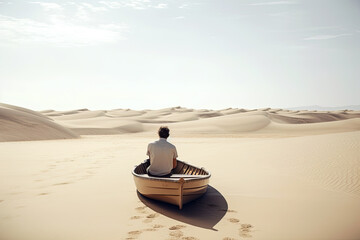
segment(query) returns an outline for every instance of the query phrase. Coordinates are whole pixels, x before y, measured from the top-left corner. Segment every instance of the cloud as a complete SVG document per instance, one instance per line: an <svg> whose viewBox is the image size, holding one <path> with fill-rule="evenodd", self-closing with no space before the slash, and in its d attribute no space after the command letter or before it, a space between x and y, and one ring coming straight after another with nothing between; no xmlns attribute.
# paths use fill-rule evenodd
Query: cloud
<svg viewBox="0 0 360 240"><path fill-rule="evenodd" d="M29 2L32 4L37 4L41 6L44 12L45 19L42 21L26 18L19 18L10 16L0 15L0 44L9 43L46 43L58 46L84 46L115 42L121 40L125 39L124 34L129 28L124 24L110 24L103 22L95 24L93 20L96 19L96 13L109 10L106 6L97 4L92 4L84 2L65 2L61 4L46 2Z"/></svg>
<svg viewBox="0 0 360 240"><path fill-rule="evenodd" d="M125 6L120 2L108 1L99 1L99 3L105 5L106 7L114 9L115 8L121 8Z"/></svg>
<svg viewBox="0 0 360 240"><path fill-rule="evenodd" d="M83 21L85 21L89 20L88 13L88 11L83 7L84 6L78 5L76 3L77 9L75 16L78 20L79 19Z"/></svg>
<svg viewBox="0 0 360 240"><path fill-rule="evenodd" d="M55 3L45 2L29 2L35 4L39 4L45 11L58 10L63 10L63 7L60 5Z"/></svg>
<svg viewBox="0 0 360 240"><path fill-rule="evenodd" d="M304 40L325 40L337 38L345 36L350 36L353 34L347 33L343 34L331 35L317 35L310 37L304 38Z"/></svg>
<svg viewBox="0 0 360 240"><path fill-rule="evenodd" d="M337 26L315 26L313 27L300 28L296 28L289 30L290 29L282 30L270 30L267 32L280 33L302 33L306 34L308 32L313 32L308 34L309 35L314 35L315 37L315 34L321 32L325 32L322 30L328 30L337 31L341 30L341 27Z"/></svg>
<svg viewBox="0 0 360 240"><path fill-rule="evenodd" d="M128 0L126 1L99 1L99 3L103 4L110 8L126 8L126 7L135 9L140 10L145 9L149 7L148 3L150 2L146 0Z"/></svg>
<svg viewBox="0 0 360 240"><path fill-rule="evenodd" d="M274 2L269 2L253 3L247 5L252 6L259 6L274 5L285 5L298 4L297 2L291 1L272 1Z"/></svg>
<svg viewBox="0 0 360 240"><path fill-rule="evenodd" d="M115 42L124 39L123 34L127 29L127 26L118 24L110 24L94 25L88 26L64 21L59 18L51 23L40 22L24 18L18 18L0 15L0 43L45 43L54 44L58 46L84 46Z"/></svg>
<svg viewBox="0 0 360 240"><path fill-rule="evenodd" d="M30 18L20 18L12 16L0 15L0 44L17 43L46 43L58 46L84 46L115 42L125 39L124 34L128 31L128 26L124 24L110 24L103 21L99 23L96 22L99 12L104 12L119 8L146 9L163 9L169 6L162 0L120 0L116 1L108 0L103 0L91 3L83 1L49 2L34 1L28 3L37 5L41 7L43 11L42 20Z"/></svg>
<svg viewBox="0 0 360 240"><path fill-rule="evenodd" d="M90 14L104 11L108 11L108 8L104 6L96 6L93 4L82 2L78 3L74 2L68 2L64 3L64 6L70 6L75 8L76 9L76 13L72 16L70 18L76 17L75 18L81 21L88 21L91 17L89 16ZM66 7L66 9L69 9L69 7Z"/></svg>
<svg viewBox="0 0 360 240"><path fill-rule="evenodd" d="M98 3L102 4L109 8L113 9L120 8L131 8L137 10L141 10L153 8L161 9L169 7L168 6L168 4L166 3L161 2L153 3L149 0L122 0L120 1L99 1Z"/></svg>
<svg viewBox="0 0 360 240"><path fill-rule="evenodd" d="M158 5L154 6L154 8L159 8L164 9L162 8L167 8L168 5L163 3L159 3Z"/></svg>
<svg viewBox="0 0 360 240"><path fill-rule="evenodd" d="M186 3L182 4L179 6L178 7L178 8L183 9L189 8L193 6L197 6L202 5L202 3L194 2L189 2L191 3Z"/></svg>
<svg viewBox="0 0 360 240"><path fill-rule="evenodd" d="M104 6L98 7L88 3L80 3L81 5L87 8L93 12L106 11L107 11L107 8L103 7Z"/></svg>
<svg viewBox="0 0 360 240"><path fill-rule="evenodd" d="M188 4L183 4L178 7L180 8L186 8L190 5Z"/></svg>
<svg viewBox="0 0 360 240"><path fill-rule="evenodd" d="M175 19L184 19L186 17L182 16L179 16L175 17Z"/></svg>

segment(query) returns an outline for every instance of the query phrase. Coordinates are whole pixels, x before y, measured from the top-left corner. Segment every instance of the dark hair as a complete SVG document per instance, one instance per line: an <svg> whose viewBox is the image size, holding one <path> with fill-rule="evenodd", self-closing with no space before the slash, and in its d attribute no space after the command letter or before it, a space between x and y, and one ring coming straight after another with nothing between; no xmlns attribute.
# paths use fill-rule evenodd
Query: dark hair
<svg viewBox="0 0 360 240"><path fill-rule="evenodd" d="M160 138L164 138L166 139L168 138L170 134L168 133L170 132L169 128L165 126L161 126L158 131L159 136Z"/></svg>

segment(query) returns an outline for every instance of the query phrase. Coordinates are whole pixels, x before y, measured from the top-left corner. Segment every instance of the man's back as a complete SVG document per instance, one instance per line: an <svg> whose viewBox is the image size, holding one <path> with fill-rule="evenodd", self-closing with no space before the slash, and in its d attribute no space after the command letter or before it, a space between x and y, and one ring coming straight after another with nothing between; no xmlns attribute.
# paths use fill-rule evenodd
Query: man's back
<svg viewBox="0 0 360 240"><path fill-rule="evenodd" d="M150 174L160 176L169 174L173 168L173 159L177 159L177 154L176 147L170 143L164 138L160 138L159 140L149 144L148 147L147 154L150 158L150 166L148 170Z"/></svg>

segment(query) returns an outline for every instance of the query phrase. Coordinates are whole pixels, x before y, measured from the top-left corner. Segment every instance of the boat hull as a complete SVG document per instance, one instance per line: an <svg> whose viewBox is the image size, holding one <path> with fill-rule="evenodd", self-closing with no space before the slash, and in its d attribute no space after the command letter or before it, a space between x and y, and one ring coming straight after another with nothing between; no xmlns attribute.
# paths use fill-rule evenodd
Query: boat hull
<svg viewBox="0 0 360 240"><path fill-rule="evenodd" d="M139 193L149 198L165 202L176 205L181 209L183 205L200 197L207 191L208 183L209 183L210 173L202 169L192 166L178 160L179 165L183 164L183 168L189 168L188 166L195 168L184 173L178 168L178 172L184 174L173 174L170 178L156 177L151 177L144 173L136 173L135 169L141 165L136 166L133 172L134 179L136 187ZM187 174L185 173L193 173L195 174ZM195 173L203 173L197 175Z"/></svg>

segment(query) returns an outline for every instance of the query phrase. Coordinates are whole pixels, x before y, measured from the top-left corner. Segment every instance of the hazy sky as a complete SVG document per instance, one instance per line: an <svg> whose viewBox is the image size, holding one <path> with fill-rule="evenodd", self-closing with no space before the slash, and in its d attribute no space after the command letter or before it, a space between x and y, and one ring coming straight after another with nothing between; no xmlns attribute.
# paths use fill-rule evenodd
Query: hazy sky
<svg viewBox="0 0 360 240"><path fill-rule="evenodd" d="M360 104L360 0L291 0L287 1L245 0L155 0L51 1L12 1L0 0L0 101L37 110L52 109L62 110L79 108L100 109L125 108L142 109L155 109L174 106L217 109L230 107L249 108L272 107L289 107L311 105L335 106Z"/></svg>

